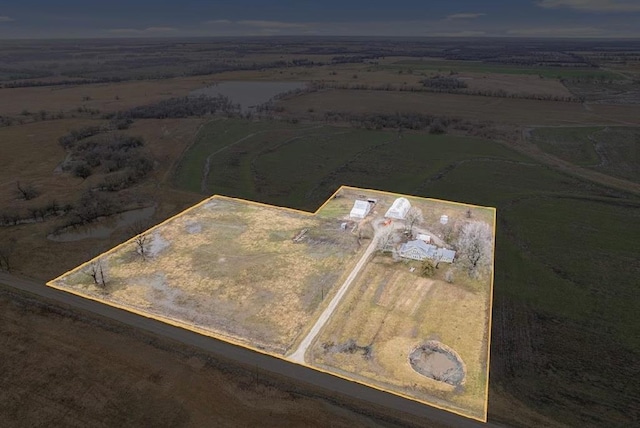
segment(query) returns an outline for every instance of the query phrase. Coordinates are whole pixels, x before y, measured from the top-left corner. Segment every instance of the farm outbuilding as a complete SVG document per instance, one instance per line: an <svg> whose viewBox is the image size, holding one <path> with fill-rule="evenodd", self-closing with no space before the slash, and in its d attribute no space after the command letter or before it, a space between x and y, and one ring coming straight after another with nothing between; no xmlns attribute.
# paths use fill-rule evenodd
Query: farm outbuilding
<svg viewBox="0 0 640 428"><path fill-rule="evenodd" d="M455 257L456 252L454 251L443 248L439 248L432 244L428 244L424 241L420 240L414 240L402 244L398 252L401 257L421 261L426 259L430 259L436 261L448 263L452 263Z"/></svg>
<svg viewBox="0 0 640 428"><path fill-rule="evenodd" d="M356 200L350 214L351 217L364 219L369 212L371 208L371 204L369 202L362 200Z"/></svg>
<svg viewBox="0 0 640 428"><path fill-rule="evenodd" d="M395 200L390 208L386 211L385 217L403 220L406 216L411 206L410 202L406 198L400 197Z"/></svg>
<svg viewBox="0 0 640 428"><path fill-rule="evenodd" d="M426 235L426 234L419 233L416 238L418 240L425 241L423 242L430 243L431 239L430 235Z"/></svg>

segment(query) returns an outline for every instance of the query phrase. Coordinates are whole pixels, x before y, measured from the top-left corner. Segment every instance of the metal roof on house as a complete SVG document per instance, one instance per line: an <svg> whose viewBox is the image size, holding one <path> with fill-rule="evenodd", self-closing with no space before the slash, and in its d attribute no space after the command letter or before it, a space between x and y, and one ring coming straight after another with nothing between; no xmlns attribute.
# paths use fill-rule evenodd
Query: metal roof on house
<svg viewBox="0 0 640 428"><path fill-rule="evenodd" d="M423 254L424 258L434 259L438 259L442 261L452 261L455 257L456 252L445 248L439 248L432 244L428 244L421 240L415 240L402 244L399 250L401 256L406 253L412 249L416 249Z"/></svg>

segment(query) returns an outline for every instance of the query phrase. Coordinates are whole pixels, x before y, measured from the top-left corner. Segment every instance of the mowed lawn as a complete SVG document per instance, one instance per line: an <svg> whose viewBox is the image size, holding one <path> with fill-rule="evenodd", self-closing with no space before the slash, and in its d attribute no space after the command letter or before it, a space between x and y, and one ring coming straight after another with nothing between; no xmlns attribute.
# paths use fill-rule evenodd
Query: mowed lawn
<svg viewBox="0 0 640 428"><path fill-rule="evenodd" d="M278 162L277 151L265 155L272 168L286 163L286 174L272 174L262 187L256 186L248 196L240 167L227 168L226 191L241 193L249 198L314 211L342 184L497 207L496 277L495 282L489 405L489 420L517 423L519 415L491 410L510 408L510 397L518 397L530 411L563 423L593 426L629 426L638 414L634 404L640 397L640 391L629 379L636 377L640 353L637 314L640 310L637 238L640 234L640 198L566 175L490 141L462 137L407 134L396 145L392 133L384 134L387 138L354 156L345 157L340 149L326 152L340 168L327 168L321 180L311 185L302 183L306 174L318 168L316 161ZM254 163L259 172L262 155ZM215 183L211 183L211 192L216 193ZM239 156L257 156L251 152Z"/></svg>

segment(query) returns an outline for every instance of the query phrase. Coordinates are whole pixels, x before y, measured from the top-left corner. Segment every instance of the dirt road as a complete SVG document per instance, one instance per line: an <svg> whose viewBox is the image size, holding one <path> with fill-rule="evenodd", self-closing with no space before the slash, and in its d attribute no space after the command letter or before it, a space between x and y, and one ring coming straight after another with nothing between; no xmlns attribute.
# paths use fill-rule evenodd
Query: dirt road
<svg viewBox="0 0 640 428"><path fill-rule="evenodd" d="M304 364L306 351L326 323L332 315L345 294L360 271L365 265L376 248L377 239L375 237L371 242L358 262L340 288L327 307L322 313L310 331L300 344L296 351L287 357L290 361Z"/></svg>

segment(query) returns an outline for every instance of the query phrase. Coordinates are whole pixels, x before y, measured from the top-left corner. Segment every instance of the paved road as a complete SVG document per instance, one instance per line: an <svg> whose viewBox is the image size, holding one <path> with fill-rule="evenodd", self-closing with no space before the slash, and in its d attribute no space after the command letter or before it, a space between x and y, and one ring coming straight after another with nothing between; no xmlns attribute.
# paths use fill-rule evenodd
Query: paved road
<svg viewBox="0 0 640 428"><path fill-rule="evenodd" d="M308 348L319 333L322 328L330 318L352 283L360 271L368 261L371 255L376 250L377 239L374 237L362 256L343 284L340 288L327 307L322 313L310 331L300 344L296 351L287 357L290 361L301 363L305 363L305 355Z"/></svg>
<svg viewBox="0 0 640 428"><path fill-rule="evenodd" d="M377 390L296 364L230 344L152 319L144 317L49 287L37 280L15 276L0 272L0 283L39 296L122 322L127 325L145 330L158 335L163 336L243 364L262 368L267 371L288 377L302 383L310 384L323 389L384 407L393 409L454 427L475 428L497 425L485 424L394 395Z"/></svg>

